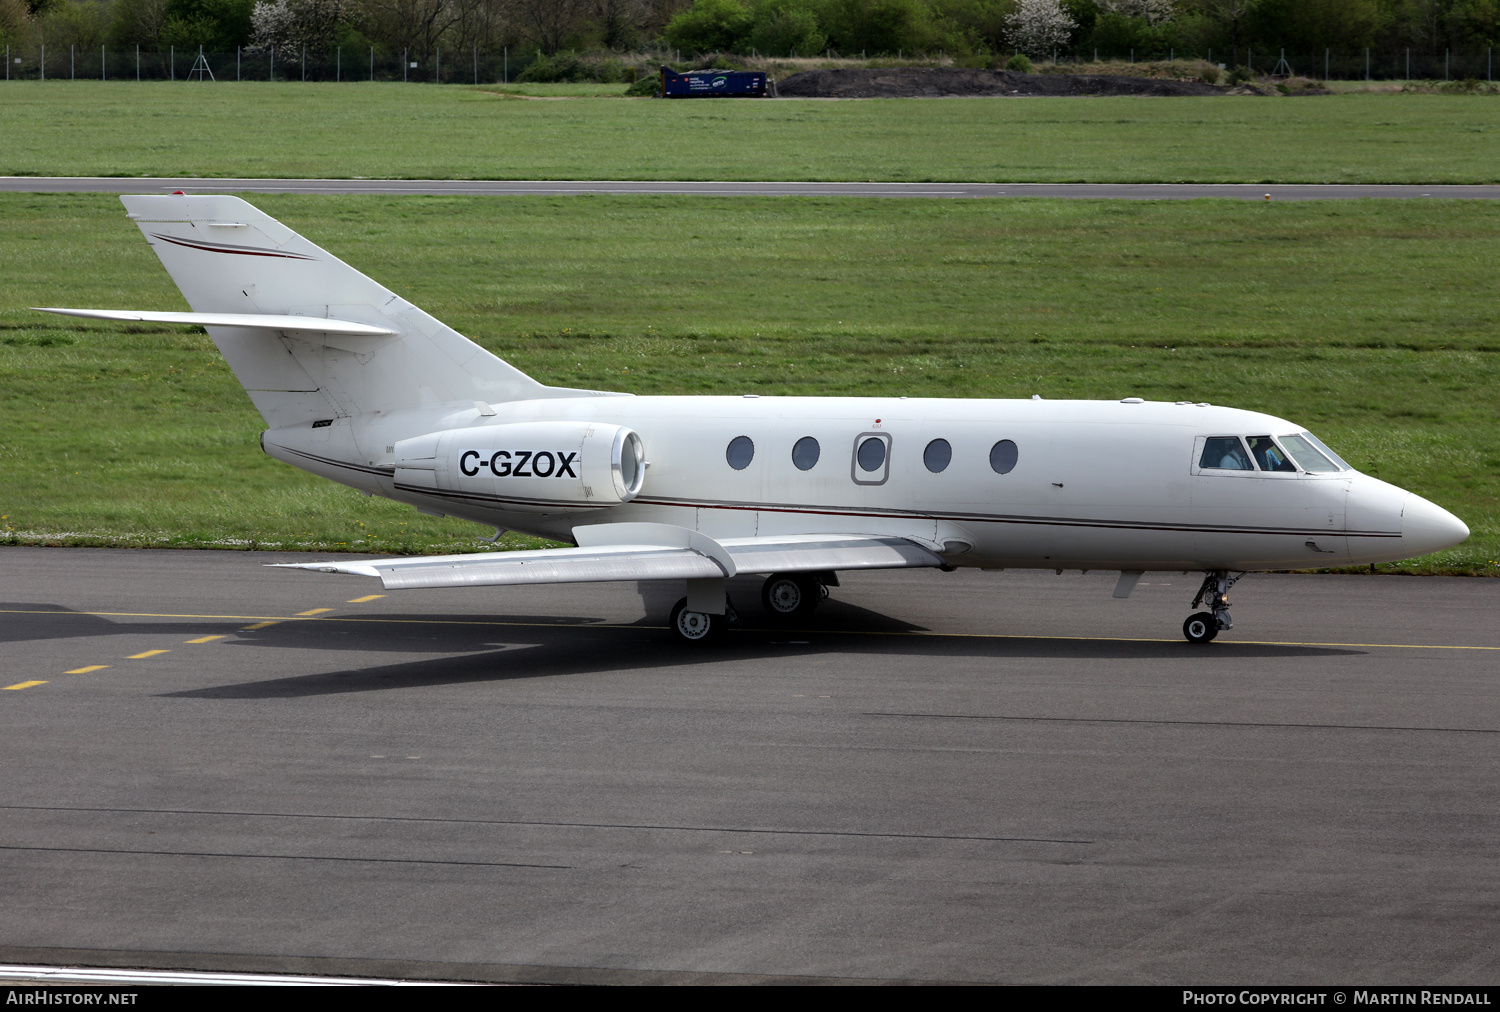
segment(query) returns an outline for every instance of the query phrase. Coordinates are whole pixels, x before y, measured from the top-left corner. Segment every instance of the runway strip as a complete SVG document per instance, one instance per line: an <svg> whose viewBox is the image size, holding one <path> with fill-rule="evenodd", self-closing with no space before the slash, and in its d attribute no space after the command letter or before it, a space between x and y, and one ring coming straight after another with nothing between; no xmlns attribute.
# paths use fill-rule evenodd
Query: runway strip
<svg viewBox="0 0 1500 1012"><path fill-rule="evenodd" d="M1310 200L1379 198L1500 199L1500 185L1314 184L1213 184L892 182L571 181L312 179L68 177L11 177L0 177L0 191L59 193L204 193L430 195L487 195L498 196L602 194L613 195L784 196L889 198L1049 198L1167 200L1215 198L1251 200Z"/></svg>

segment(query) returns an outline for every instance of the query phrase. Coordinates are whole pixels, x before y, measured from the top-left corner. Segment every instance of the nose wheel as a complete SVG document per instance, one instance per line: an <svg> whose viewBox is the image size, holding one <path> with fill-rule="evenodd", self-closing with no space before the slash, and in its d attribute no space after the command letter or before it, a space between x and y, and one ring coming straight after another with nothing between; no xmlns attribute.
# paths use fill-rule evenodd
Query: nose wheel
<svg viewBox="0 0 1500 1012"><path fill-rule="evenodd" d="M1192 643L1207 643L1211 641L1217 636L1219 630L1214 614L1207 612L1199 612L1188 617L1183 624L1183 632L1188 641Z"/></svg>
<svg viewBox="0 0 1500 1012"><path fill-rule="evenodd" d="M1229 589L1243 577L1244 573L1233 576L1226 570L1213 570L1208 572L1190 607L1197 607L1201 604L1210 607L1210 611L1198 612L1188 617L1183 624L1184 637L1191 643L1204 644L1212 641L1221 631L1233 628L1228 595Z"/></svg>

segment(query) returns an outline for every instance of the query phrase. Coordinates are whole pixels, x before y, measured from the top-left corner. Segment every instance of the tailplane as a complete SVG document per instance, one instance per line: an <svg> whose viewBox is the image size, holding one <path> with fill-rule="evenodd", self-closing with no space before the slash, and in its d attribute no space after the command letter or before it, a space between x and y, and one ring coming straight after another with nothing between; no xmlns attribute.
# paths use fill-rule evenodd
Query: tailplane
<svg viewBox="0 0 1500 1012"><path fill-rule="evenodd" d="M229 195L125 195L120 198L193 310L205 327L270 428L278 428L311 420L478 401L496 403L535 398L579 396L594 393L546 387L243 200ZM300 324L277 329L264 321L296 316ZM136 314L142 317L191 314Z"/></svg>

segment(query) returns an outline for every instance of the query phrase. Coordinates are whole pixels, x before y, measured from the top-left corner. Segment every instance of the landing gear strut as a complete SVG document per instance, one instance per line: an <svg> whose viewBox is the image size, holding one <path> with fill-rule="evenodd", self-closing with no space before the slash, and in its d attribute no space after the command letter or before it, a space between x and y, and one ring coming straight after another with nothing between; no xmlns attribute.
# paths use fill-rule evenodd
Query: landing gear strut
<svg viewBox="0 0 1500 1012"><path fill-rule="evenodd" d="M1201 603L1206 605L1212 610L1193 614L1183 624L1184 635L1191 643L1207 643L1213 640L1221 630L1233 629L1233 624L1229 610L1228 590L1246 574L1242 573L1231 577L1228 570L1213 570L1208 572L1190 607L1198 607Z"/></svg>

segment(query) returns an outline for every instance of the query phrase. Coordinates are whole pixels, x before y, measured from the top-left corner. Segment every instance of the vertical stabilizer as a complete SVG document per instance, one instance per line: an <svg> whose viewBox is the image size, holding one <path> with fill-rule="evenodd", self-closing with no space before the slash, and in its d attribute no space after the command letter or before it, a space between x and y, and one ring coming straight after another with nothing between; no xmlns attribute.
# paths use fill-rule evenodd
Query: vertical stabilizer
<svg viewBox="0 0 1500 1012"><path fill-rule="evenodd" d="M209 333L269 426L276 428L316 419L477 401L494 402L583 394L542 385L243 200L229 195L122 195L122 202L195 312L286 315L360 322L395 331L385 336L339 336L318 332L314 323L303 331L283 332L209 325Z"/></svg>

